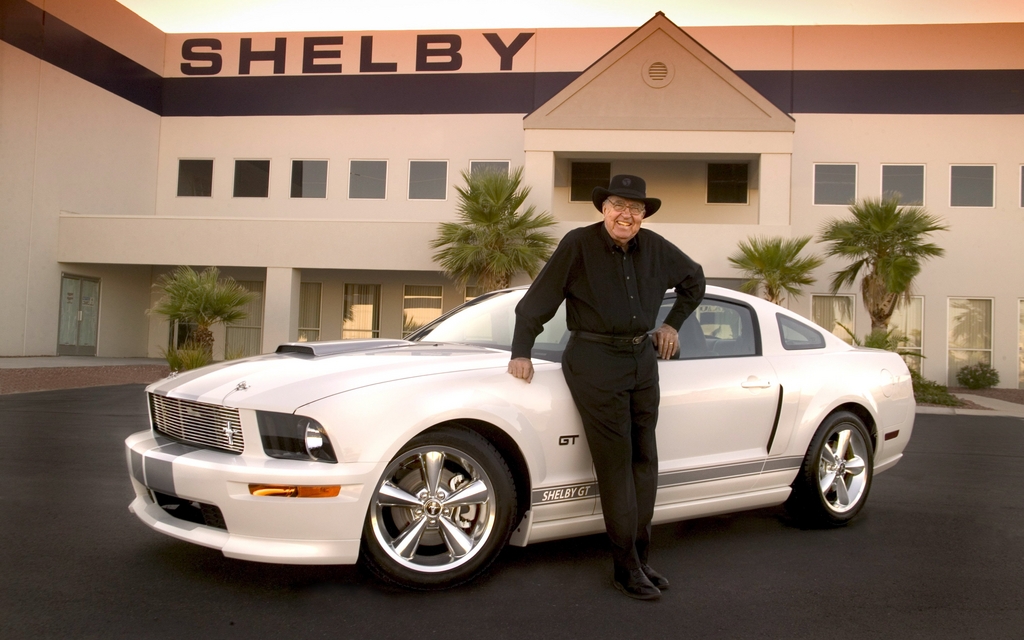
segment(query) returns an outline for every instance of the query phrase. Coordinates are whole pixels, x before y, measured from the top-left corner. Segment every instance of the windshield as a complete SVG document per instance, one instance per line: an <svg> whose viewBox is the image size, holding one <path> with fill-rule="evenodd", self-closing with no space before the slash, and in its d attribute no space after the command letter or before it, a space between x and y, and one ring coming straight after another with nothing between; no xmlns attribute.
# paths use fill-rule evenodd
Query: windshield
<svg viewBox="0 0 1024 640"><path fill-rule="evenodd" d="M481 301L471 301L448 316L441 319L418 332L411 339L420 341L468 344L511 351L511 344L515 326L515 306L525 293L524 289L496 294ZM532 357L556 362L560 360L569 336L565 321L565 306L564 301L553 318L545 324L543 332L537 337Z"/></svg>
<svg viewBox="0 0 1024 640"><path fill-rule="evenodd" d="M494 348L510 351L515 325L515 306L526 293L525 289L500 292L473 300L414 333L408 339L416 341L455 343ZM712 351L730 355L753 355L756 350L750 310L743 306L715 299L706 299L686 321L680 331L680 349L673 359L686 359L712 357ZM538 359L559 362L569 338L565 317L565 303L563 302L536 340L532 356ZM675 303L675 293L669 292L661 305L655 326L660 326ZM739 321L744 317L745 323L742 328Z"/></svg>

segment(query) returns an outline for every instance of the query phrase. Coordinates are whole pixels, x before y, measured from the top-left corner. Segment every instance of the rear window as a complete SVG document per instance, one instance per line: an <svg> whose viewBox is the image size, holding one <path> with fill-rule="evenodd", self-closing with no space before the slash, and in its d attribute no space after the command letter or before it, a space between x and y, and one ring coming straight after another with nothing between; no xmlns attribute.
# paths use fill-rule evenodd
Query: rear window
<svg viewBox="0 0 1024 640"><path fill-rule="evenodd" d="M810 326L777 312L776 316L779 326L781 341L786 350L800 350L824 348L826 344L823 335L818 331Z"/></svg>

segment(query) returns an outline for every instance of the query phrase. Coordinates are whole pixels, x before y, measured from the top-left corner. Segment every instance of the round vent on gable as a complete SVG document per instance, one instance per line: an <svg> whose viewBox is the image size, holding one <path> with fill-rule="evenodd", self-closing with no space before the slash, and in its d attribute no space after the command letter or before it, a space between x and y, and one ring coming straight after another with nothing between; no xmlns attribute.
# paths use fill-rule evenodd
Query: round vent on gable
<svg viewBox="0 0 1024 640"><path fill-rule="evenodd" d="M652 59L645 62L642 67L641 71L644 82L649 86L656 89L665 87L671 82L674 76L674 68L670 63L657 59Z"/></svg>

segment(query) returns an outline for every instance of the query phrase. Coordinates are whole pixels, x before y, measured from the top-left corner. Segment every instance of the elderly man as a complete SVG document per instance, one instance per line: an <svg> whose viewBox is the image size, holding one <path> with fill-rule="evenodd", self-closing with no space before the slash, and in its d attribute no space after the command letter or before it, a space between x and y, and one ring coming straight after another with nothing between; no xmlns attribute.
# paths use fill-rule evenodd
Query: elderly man
<svg viewBox="0 0 1024 640"><path fill-rule="evenodd" d="M631 175L614 175L608 189L595 188L591 199L604 218L602 222L571 231L565 236L516 309L517 318L508 373L529 383L534 375L530 357L536 337L564 299L567 304L567 324L572 333L562 359L563 374L581 416L595 467L606 528L613 547L614 586L632 598L654 600L670 582L647 564L657 484L658 464L655 432L660 396L657 358L671 358L678 348L678 329L704 298L705 282L702 268L666 239L640 226L644 219L657 213L661 200L647 197L645 180ZM667 288L675 288L677 299L665 322L650 335Z"/></svg>

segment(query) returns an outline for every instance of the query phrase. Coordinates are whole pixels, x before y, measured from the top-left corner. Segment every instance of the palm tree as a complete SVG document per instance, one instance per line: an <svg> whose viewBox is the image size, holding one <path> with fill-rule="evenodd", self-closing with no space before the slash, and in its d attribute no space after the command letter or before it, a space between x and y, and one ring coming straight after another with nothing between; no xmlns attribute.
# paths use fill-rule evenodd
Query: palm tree
<svg viewBox="0 0 1024 640"><path fill-rule="evenodd" d="M506 288L515 274L524 272L534 277L552 252L557 240L543 230L556 224L554 218L547 212L537 213L532 205L519 212L530 191L529 187L521 187L523 168L519 167L509 173L490 171L472 173L465 170L461 172L466 188L456 187L459 197L457 212L459 221L440 223L437 238L431 242L432 249L439 249L433 257L447 275L462 288L472 279L486 291Z"/></svg>
<svg viewBox="0 0 1024 640"><path fill-rule="evenodd" d="M932 233L949 229L938 218L927 213L924 208L913 206L899 207L899 197L888 195L879 199L868 199L850 205L849 209L853 216L852 220L830 219L822 228L819 241L832 245L825 251L828 256L839 256L853 261L850 265L832 275L831 290L834 295L845 285L852 286L863 269L861 288L864 303L872 321L872 331L887 330L889 321L900 299L909 297L914 279L920 272L923 260L944 255L944 249L924 239Z"/></svg>
<svg viewBox="0 0 1024 640"><path fill-rule="evenodd" d="M811 239L811 236L789 239L778 237L752 237L738 244L739 252L728 258L729 262L748 278L741 286L742 291L756 295L763 285L765 300L781 305L787 293L796 297L802 294L802 287L812 285L816 280L809 274L823 264L823 259L816 255L800 258L799 254Z"/></svg>
<svg viewBox="0 0 1024 640"><path fill-rule="evenodd" d="M179 266L174 272L161 276L155 286L164 295L149 312L167 316L172 321L187 322L196 325L188 340L190 347L211 355L214 340L211 327L219 322L227 323L239 321L247 317L243 307L254 299L255 294L246 290L230 278L221 279L217 267L210 267L199 273L187 266Z"/></svg>

